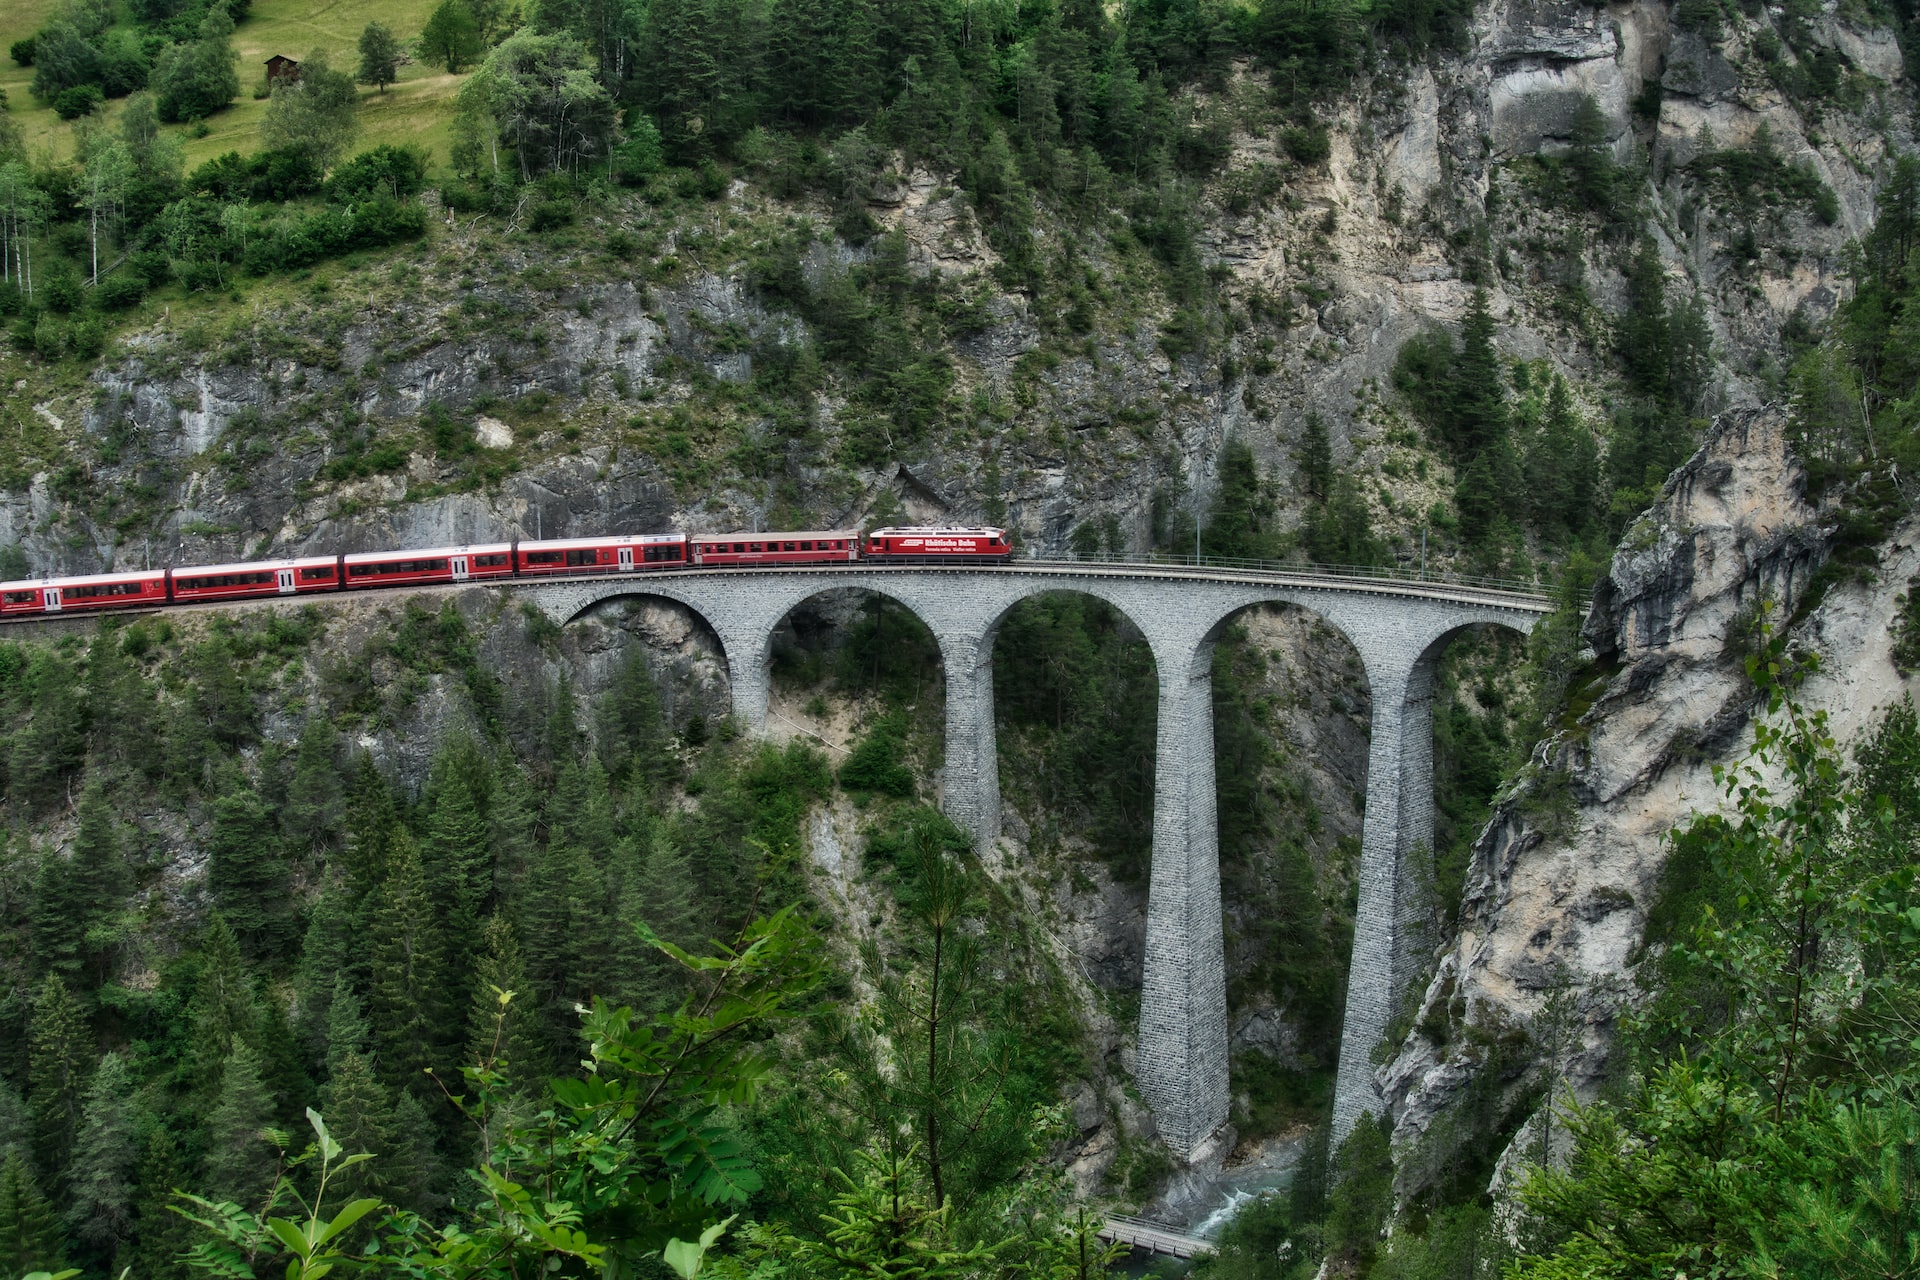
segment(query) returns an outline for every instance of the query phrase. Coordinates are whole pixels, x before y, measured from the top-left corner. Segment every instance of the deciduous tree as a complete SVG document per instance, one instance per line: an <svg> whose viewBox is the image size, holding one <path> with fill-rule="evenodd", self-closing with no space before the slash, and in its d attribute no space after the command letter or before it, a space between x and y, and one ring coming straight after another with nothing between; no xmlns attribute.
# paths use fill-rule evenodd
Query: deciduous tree
<svg viewBox="0 0 1920 1280"><path fill-rule="evenodd" d="M307 156L318 173L324 174L335 164L358 132L358 100L352 77L331 68L325 51L315 50L302 63L298 77L282 77L273 84L269 105L261 124L261 139L265 147Z"/></svg>
<svg viewBox="0 0 1920 1280"><path fill-rule="evenodd" d="M418 40L417 48L421 57L444 64L448 72L457 74L478 59L484 50L479 26L465 0L442 0L431 15Z"/></svg>
<svg viewBox="0 0 1920 1280"><path fill-rule="evenodd" d="M395 81L402 52L400 45L389 28L378 22L369 22L363 30L358 42L359 61L355 77L359 83L376 86L379 92L384 93L386 86Z"/></svg>

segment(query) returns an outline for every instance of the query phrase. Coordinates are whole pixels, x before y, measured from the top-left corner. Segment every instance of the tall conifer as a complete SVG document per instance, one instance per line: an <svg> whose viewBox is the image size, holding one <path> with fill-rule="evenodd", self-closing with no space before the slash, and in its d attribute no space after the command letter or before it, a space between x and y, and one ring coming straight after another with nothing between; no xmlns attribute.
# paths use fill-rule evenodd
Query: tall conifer
<svg viewBox="0 0 1920 1280"><path fill-rule="evenodd" d="M504 1062L510 1079L520 1088L534 1090L554 1069L535 1016L539 1004L529 981L514 924L497 912L488 919L482 928L482 947L476 965L468 1014L465 1063ZM503 993L512 998L502 1005Z"/></svg>
<svg viewBox="0 0 1920 1280"><path fill-rule="evenodd" d="M111 1051L103 1057L88 1088L69 1174L65 1216L75 1239L87 1248L106 1271L133 1230L138 1118L131 1076L121 1055Z"/></svg>
<svg viewBox="0 0 1920 1280"><path fill-rule="evenodd" d="M36 1163L51 1185L61 1184L72 1152L92 1066L91 1037L81 1010L61 978L52 975L43 982L34 1007L31 1031L29 1098L35 1124Z"/></svg>
<svg viewBox="0 0 1920 1280"><path fill-rule="evenodd" d="M384 1078L397 1088L426 1088L421 1072L430 1067L448 1065L438 1060L444 1039L444 947L416 847L404 830L396 830L391 839L388 874L370 917L367 943L373 972L367 1007L379 1047L379 1062Z"/></svg>
<svg viewBox="0 0 1920 1280"><path fill-rule="evenodd" d="M286 836L296 847L316 855L332 841L342 818L341 781L333 759L334 734L323 716L313 714L302 728L282 816Z"/></svg>
<svg viewBox="0 0 1920 1280"><path fill-rule="evenodd" d="M343 1171L336 1185L344 1199L368 1196L392 1201L395 1187L407 1186L406 1170L395 1167L396 1139L392 1097L376 1077L371 1064L362 1053L350 1050L339 1056L325 1094L324 1113L329 1131L347 1155L366 1153L374 1158Z"/></svg>
<svg viewBox="0 0 1920 1280"><path fill-rule="evenodd" d="M189 1003L189 1017L192 1027L195 1082L211 1092L217 1087L223 1066L233 1051L236 1038L256 1024L253 984L246 971L237 942L222 916L215 912L200 944L200 966L194 993Z"/></svg>
<svg viewBox="0 0 1920 1280"><path fill-rule="evenodd" d="M35 1180L23 1156L16 1154L0 1166L0 1275L23 1276L36 1272L57 1272L65 1266L64 1246L57 1216Z"/></svg>
<svg viewBox="0 0 1920 1280"><path fill-rule="evenodd" d="M183 1280L203 1275L181 1260L186 1251L195 1242L198 1229L172 1209L175 1190L186 1189L189 1181L182 1165L176 1139L164 1125L155 1125L150 1131L139 1159L132 1255L134 1274L142 1280Z"/></svg>
<svg viewBox="0 0 1920 1280"><path fill-rule="evenodd" d="M371 893L386 879L388 848L398 820L391 789L368 753L362 753L356 760L348 792L345 819L346 839L345 864L349 885L356 902Z"/></svg>
<svg viewBox="0 0 1920 1280"><path fill-rule="evenodd" d="M264 1132L274 1121L274 1100L262 1077L259 1055L243 1040L237 1040L222 1069L220 1091L207 1120L207 1148L205 1175L208 1196L252 1207L259 1205L273 1179L276 1153Z"/></svg>
<svg viewBox="0 0 1920 1280"><path fill-rule="evenodd" d="M208 842L208 879L216 900L244 954L254 961L277 960L290 952L297 924L292 908L291 869L275 821L257 792L240 785L215 801L213 829Z"/></svg>
<svg viewBox="0 0 1920 1280"><path fill-rule="evenodd" d="M58 800L69 799L65 787L74 770L78 768L84 754L84 710L79 694L79 682L71 666L58 654L47 648L36 652L28 668L25 683L32 712L26 725L14 734L8 761L8 791L11 798L29 808L42 808Z"/></svg>

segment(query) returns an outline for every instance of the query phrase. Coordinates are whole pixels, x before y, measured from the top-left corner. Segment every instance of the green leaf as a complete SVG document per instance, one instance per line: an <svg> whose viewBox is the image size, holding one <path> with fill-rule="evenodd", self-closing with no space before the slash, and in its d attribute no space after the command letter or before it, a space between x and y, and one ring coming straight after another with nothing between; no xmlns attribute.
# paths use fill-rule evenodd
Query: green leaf
<svg viewBox="0 0 1920 1280"><path fill-rule="evenodd" d="M365 1198L348 1203L339 1211L321 1233L318 1243L323 1244L352 1227L370 1212L379 1207L380 1201L373 1198Z"/></svg>
<svg viewBox="0 0 1920 1280"><path fill-rule="evenodd" d="M303 1260L309 1256L312 1245L299 1225L286 1219L273 1218L264 1220L264 1225L268 1232L280 1240L288 1252Z"/></svg>
<svg viewBox="0 0 1920 1280"><path fill-rule="evenodd" d="M342 1148L329 1134L321 1114L309 1106L304 1113L318 1138L321 1157L325 1161L330 1161L340 1154Z"/></svg>

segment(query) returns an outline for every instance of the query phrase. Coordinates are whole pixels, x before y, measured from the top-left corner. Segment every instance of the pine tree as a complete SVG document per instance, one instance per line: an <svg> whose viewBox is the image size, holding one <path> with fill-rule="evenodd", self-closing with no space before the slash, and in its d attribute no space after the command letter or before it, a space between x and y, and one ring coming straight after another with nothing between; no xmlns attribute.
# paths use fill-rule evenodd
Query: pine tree
<svg viewBox="0 0 1920 1280"><path fill-rule="evenodd" d="M275 1108L272 1096L262 1079L259 1056L244 1040L237 1040L222 1068L219 1096L207 1118L208 1147L205 1163L206 1195L217 1200L229 1200L250 1208L259 1205L274 1178L276 1151L263 1132L273 1123Z"/></svg>
<svg viewBox="0 0 1920 1280"><path fill-rule="evenodd" d="M531 1032L529 1014L535 1006L513 924L497 912L486 920L481 932L482 945L475 968L467 1027L466 1063L504 1062L510 1077L524 1087L546 1078L552 1068L539 1037ZM513 997L502 1007L502 993Z"/></svg>
<svg viewBox="0 0 1920 1280"><path fill-rule="evenodd" d="M348 1155L366 1153L374 1158L343 1171L336 1185L345 1200L369 1196L388 1201L395 1200L393 1187L407 1185L403 1170L396 1169L393 1159L396 1142L392 1098L374 1074L370 1061L360 1052L348 1050L339 1057L325 1093L324 1114L330 1132Z"/></svg>
<svg viewBox="0 0 1920 1280"><path fill-rule="evenodd" d="M520 935L526 959L529 993L527 1010L547 1061L560 1065L577 1060L579 1023L575 1008L592 989L592 975L603 958L591 956L588 942L600 897L592 866L563 829L553 831L544 854L530 875L520 903Z"/></svg>
<svg viewBox="0 0 1920 1280"><path fill-rule="evenodd" d="M302 730L283 812L283 822L287 837L295 846L316 854L329 845L337 833L342 814L340 777L333 760L334 735L321 716L316 715L309 718Z"/></svg>
<svg viewBox="0 0 1920 1280"><path fill-rule="evenodd" d="M32 714L26 725L14 734L8 761L8 790L11 798L29 809L42 808L66 796L66 783L82 761L85 744L83 713L76 676L69 664L50 649L36 651L24 679Z"/></svg>
<svg viewBox="0 0 1920 1280"><path fill-rule="evenodd" d="M0 1078L0 1164L16 1152L29 1157L32 1149L33 1125L25 1102L20 1095L4 1078Z"/></svg>
<svg viewBox="0 0 1920 1280"><path fill-rule="evenodd" d="M345 824L347 833L345 863L349 887L355 902L364 899L386 880L388 851L398 820L391 789L368 753L362 753L357 759L349 788Z"/></svg>
<svg viewBox="0 0 1920 1280"><path fill-rule="evenodd" d="M217 912L200 942L199 973L188 1011L192 1027L194 1080L210 1092L217 1088L223 1066L233 1051L237 1038L256 1024L253 983L246 972L235 937Z"/></svg>
<svg viewBox="0 0 1920 1280"><path fill-rule="evenodd" d="M42 975L58 976L69 985L85 989L86 933L94 910L74 860L49 847L42 849L32 891L31 922L31 947L35 970Z"/></svg>
<svg viewBox="0 0 1920 1280"><path fill-rule="evenodd" d="M230 791L215 801L213 829L208 841L208 881L221 911L246 956L253 961L277 960L290 952L297 925L292 909L291 870L272 816L258 794L247 787Z"/></svg>
<svg viewBox="0 0 1920 1280"><path fill-rule="evenodd" d="M92 1061L91 1039L82 1011L60 977L47 977L35 1002L31 1027L29 1098L35 1124L36 1164L56 1186L62 1182L79 1124Z"/></svg>
<svg viewBox="0 0 1920 1280"><path fill-rule="evenodd" d="M89 647L86 684L93 755L103 763L153 776L161 763L151 748L157 735L157 713L152 687L124 653L119 631L104 631L96 635Z"/></svg>
<svg viewBox="0 0 1920 1280"><path fill-rule="evenodd" d="M469 742L447 746L437 755L431 777L431 809L422 856L428 884L441 908L448 938L456 944L450 962L461 968L493 890L491 832L474 781L474 771L485 768L483 760Z"/></svg>
<svg viewBox="0 0 1920 1280"><path fill-rule="evenodd" d="M1307 416L1301 444L1295 456L1303 491L1310 498L1324 502L1330 495L1333 476L1333 459L1329 434L1323 417L1316 411L1310 411Z"/></svg>
<svg viewBox="0 0 1920 1280"><path fill-rule="evenodd" d="M1636 391L1656 401L1664 402L1669 395L1672 334L1665 293L1665 273L1656 244L1650 236L1643 238L1627 269L1628 310L1616 326L1616 342L1630 383Z"/></svg>
<svg viewBox="0 0 1920 1280"><path fill-rule="evenodd" d="M341 1059L350 1054L366 1055L370 1043L371 1033L362 1011L361 1003L350 979L344 973L337 977L331 994L326 1032L326 1060L329 1076L337 1073Z"/></svg>
<svg viewBox="0 0 1920 1280"><path fill-rule="evenodd" d="M441 1166L433 1142L434 1127L425 1106L417 1094L402 1091L394 1099L393 1128L396 1138L389 1160L390 1169L389 1184L396 1204L419 1212L430 1212L445 1204L445 1197L435 1192L442 1180Z"/></svg>
<svg viewBox="0 0 1920 1280"><path fill-rule="evenodd" d="M97 777L84 788L78 807L79 824L71 856L70 874L78 891L84 895L84 914L77 923L84 929L82 945L86 990L96 990L112 976L118 933L110 931L103 937L97 922L117 916L128 889L126 868L121 855L117 819Z"/></svg>
<svg viewBox="0 0 1920 1280"><path fill-rule="evenodd" d="M1496 328L1485 289L1475 289L1462 325L1461 341L1451 369L1450 442L1457 458L1468 462L1507 438L1508 425L1505 379L1494 343Z"/></svg>
<svg viewBox="0 0 1920 1280"><path fill-rule="evenodd" d="M16 1154L0 1168L0 1275L24 1276L34 1272L57 1272L65 1267L64 1249L57 1216L35 1181L24 1157Z"/></svg>
<svg viewBox="0 0 1920 1280"><path fill-rule="evenodd" d="M302 1047L292 1028L285 1004L276 991L269 990L260 1002L256 1028L250 1038L257 1047L261 1063L262 1078L277 1105L276 1118L281 1127L295 1131L304 1121L304 1112L311 1098L312 1081L306 1069Z"/></svg>
<svg viewBox="0 0 1920 1280"><path fill-rule="evenodd" d="M172 1209L175 1191L188 1189L189 1181L180 1160L177 1141L164 1125L155 1125L149 1133L140 1158L136 1182L137 1189L134 1243L131 1250L134 1274L144 1280L184 1280L203 1275L181 1259L196 1239L198 1228Z"/></svg>
<svg viewBox="0 0 1920 1280"><path fill-rule="evenodd" d="M389 873L370 918L367 940L373 974L366 1007L377 1038L382 1076L396 1088L426 1088L421 1072L441 1064L443 1001L445 991L444 948L415 844L402 829L394 834L389 860Z"/></svg>
<svg viewBox="0 0 1920 1280"><path fill-rule="evenodd" d="M140 1150L135 1139L138 1126L132 1079L122 1056L111 1051L103 1057L88 1088L68 1179L66 1218L74 1237L108 1270L122 1244L130 1238L133 1229L135 1164Z"/></svg>
<svg viewBox="0 0 1920 1280"><path fill-rule="evenodd" d="M698 942L698 917L690 861L663 824L656 824L646 840L644 858L639 860L638 874L624 887L615 917L615 935L607 950L615 958L617 978L608 998L648 1014L661 1013L678 1001L684 982L682 971L641 938L635 925L644 921L660 938L686 947Z"/></svg>
<svg viewBox="0 0 1920 1280"><path fill-rule="evenodd" d="M664 771L664 749L666 738L657 689L642 645L632 645L616 670L615 678L598 703L598 751L611 778L617 783L635 780L657 781Z"/></svg>
<svg viewBox="0 0 1920 1280"><path fill-rule="evenodd" d="M537 807L528 775L508 756L499 761L494 772L488 808L496 901L508 901L518 896L529 868L529 856L534 847Z"/></svg>
<svg viewBox="0 0 1920 1280"><path fill-rule="evenodd" d="M310 913L294 980L299 1014L297 1028L310 1065L327 1060L332 1016L331 1003L343 979L350 990L365 977L364 933L355 921L344 890L335 884L322 892Z"/></svg>

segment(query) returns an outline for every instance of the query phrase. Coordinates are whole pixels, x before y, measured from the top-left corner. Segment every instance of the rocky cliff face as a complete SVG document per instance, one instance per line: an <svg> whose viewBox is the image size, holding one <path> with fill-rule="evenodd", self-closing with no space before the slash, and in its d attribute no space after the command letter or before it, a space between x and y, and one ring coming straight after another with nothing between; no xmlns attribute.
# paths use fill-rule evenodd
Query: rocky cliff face
<svg viewBox="0 0 1920 1280"><path fill-rule="evenodd" d="M1763 13L1714 40L1675 28L1664 3L1603 6L1513 2L1483 9L1466 53L1379 71L1333 107L1329 159L1301 165L1270 132L1238 132L1227 168L1207 183L1197 243L1219 282L1224 334L1208 356L1169 357L1158 339L1172 308L1115 246L1042 227L1046 250L1079 254L1096 301L1089 336L1064 342L1028 298L991 282L995 257L956 191L928 172L883 175L870 196L877 222L906 234L911 267L969 288L980 323L951 350L961 412L927 444L881 466L847 462L830 447L854 413L830 386L817 411L828 448L802 451L748 411L676 436L634 423L747 381L766 350L806 327L758 301L746 282L749 242L794 214L825 222L825 209L779 203L740 180L716 204L655 210L637 201L608 208L585 236L548 244L449 220L423 246L236 306L190 306L128 342L79 385L62 385L15 353L3 357L32 454L52 464L0 499L0 540L19 541L36 571L283 552L632 528L749 526L775 512L840 523L893 503L928 519L1003 511L1035 547L1059 551L1086 524L1133 550L1151 540L1154 501L1199 507L1226 439L1251 443L1290 509L1294 447L1309 409L1329 422L1337 462L1363 475L1377 525L1410 560L1426 510L1451 491L1441 463L1417 475L1386 378L1406 337L1459 316L1476 282L1490 289L1504 352L1569 371L1591 404L1606 398L1607 316L1623 304L1622 252L1534 192L1528 161L1565 151L1587 98L1598 104L1608 146L1647 175L1649 222L1675 296L1698 295L1718 343L1717 404L1736 408L1765 402L1777 386L1780 329L1793 316L1817 325L1838 298L1843 245L1871 222L1875 183L1890 149L1909 143L1905 71L1892 35L1822 12L1810 20ZM1837 197L1832 207L1731 189L1713 156L1763 142L1782 165L1812 174ZM1775 87L1779 72L1825 50L1840 56L1848 89L1840 103L1798 103ZM486 467L451 462L419 420L437 405L485 450ZM803 270L816 279L871 253L829 239L808 249ZM1267 73L1239 67L1223 104L1258 100ZM739 444L775 455L774 474L756 476L721 445ZM354 464L370 436L389 449L372 467ZM625 258L606 249L615 231L640 247Z"/></svg>
<svg viewBox="0 0 1920 1280"><path fill-rule="evenodd" d="M1539 747L1532 769L1501 805L1477 842L1458 934L1441 953L1405 1041L1378 1075L1394 1118L1403 1192L1419 1191L1468 1138L1455 1120L1465 1110L1514 1122L1537 1100L1541 1059L1580 1097L1591 1097L1609 1073L1613 1021L1632 996L1632 976L1672 830L1693 812L1717 807L1722 798L1712 770L1738 758L1749 744L1756 699L1745 669L1762 603L1773 626L1787 627L1790 644L1819 653L1822 669L1802 690L1808 707L1826 711L1838 741L1855 741L1914 687L1895 670L1889 653L1897 598L1920 563L1920 523L1911 519L1887 542L1878 572L1838 580L1807 610L1809 586L1826 553L1829 531L1804 495L1801 472L1784 447L1780 414L1759 410L1727 415L1698 453L1669 479L1658 504L1629 530L1595 596L1585 633L1597 662L1589 710ZM1536 1112L1513 1142L1532 1155L1540 1121ZM1558 1036L1545 1023L1562 1018Z"/></svg>

